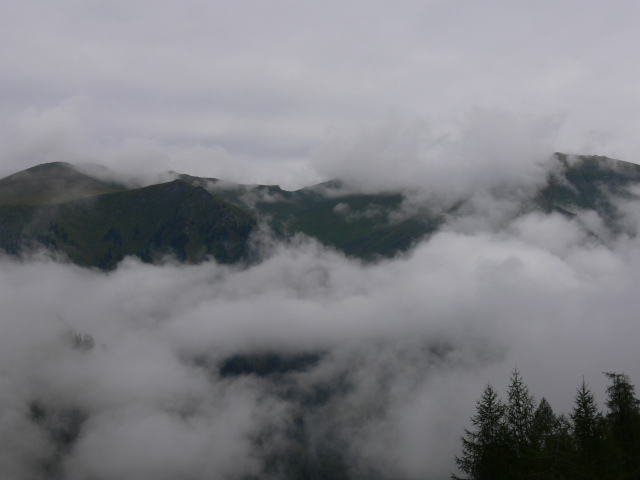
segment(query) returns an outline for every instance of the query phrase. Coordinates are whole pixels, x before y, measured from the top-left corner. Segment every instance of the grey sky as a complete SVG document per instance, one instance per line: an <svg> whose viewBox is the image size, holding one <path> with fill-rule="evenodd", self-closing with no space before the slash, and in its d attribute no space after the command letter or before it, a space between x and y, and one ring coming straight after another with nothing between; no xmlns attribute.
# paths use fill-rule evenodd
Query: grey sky
<svg viewBox="0 0 640 480"><path fill-rule="evenodd" d="M283 1L203 2L20 2L9 0L0 5L0 87L3 94L0 116L3 140L1 174L50 160L93 161L115 167L171 169L238 180L278 183L292 187L307 184L331 174L311 152L321 149L331 132L362 128L388 114L426 121L437 132L455 136L474 108L554 118L558 124L552 148L575 153L598 153L640 162L638 140L640 93L637 86L640 68L637 27L640 8L635 2L458 1L350 2Z"/></svg>

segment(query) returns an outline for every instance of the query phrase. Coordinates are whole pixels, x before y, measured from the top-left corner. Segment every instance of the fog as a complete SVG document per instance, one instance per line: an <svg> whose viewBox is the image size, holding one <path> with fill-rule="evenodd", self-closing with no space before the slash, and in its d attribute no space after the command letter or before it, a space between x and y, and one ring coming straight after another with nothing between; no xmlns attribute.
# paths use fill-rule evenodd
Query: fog
<svg viewBox="0 0 640 480"><path fill-rule="evenodd" d="M365 191L420 189L440 199L447 197L465 198L475 192L506 183L521 187L527 183L543 183L546 177L546 170L541 166L556 146L556 141L563 123L560 117L531 115L505 110L475 108L449 129L443 130L440 125L424 118L391 113L357 127L330 131L324 140L311 154L312 164L323 178L338 178Z"/></svg>
<svg viewBox="0 0 640 480"><path fill-rule="evenodd" d="M598 240L588 229L599 221L593 212L571 219L532 212L514 219L508 200L478 202L468 215L452 219L437 233L403 256L370 264L350 259L301 236L285 243L257 233L263 259L250 266L222 266L212 262L189 266L170 261L150 266L129 257L110 273L77 267L44 253L26 258L3 257L0 280L3 310L0 343L0 472L6 478L37 478L46 470L70 479L128 477L143 478L285 478L297 460L333 466L356 478L448 478L460 447L459 439L486 382L504 393L512 368L518 368L538 401L544 395L557 413L568 412L583 375L591 385L602 408L606 381L601 371L627 372L633 380L639 379L636 318L640 303L636 290L640 261L638 239L625 234ZM223 374L223 366L231 357L271 353L297 358L310 354L310 364L271 375ZM92 335L94 348L74 348L73 335ZM501 221L483 215L482 205L490 205ZM637 213L639 204L628 200L620 208ZM58 446L65 433L71 440L65 448ZM629 229L637 225L630 214Z"/></svg>

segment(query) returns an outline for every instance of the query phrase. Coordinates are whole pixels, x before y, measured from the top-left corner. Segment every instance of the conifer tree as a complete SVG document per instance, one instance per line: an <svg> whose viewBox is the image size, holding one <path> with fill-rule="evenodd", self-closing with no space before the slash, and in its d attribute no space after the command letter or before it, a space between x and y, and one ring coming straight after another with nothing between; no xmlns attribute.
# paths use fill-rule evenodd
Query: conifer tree
<svg viewBox="0 0 640 480"><path fill-rule="evenodd" d="M512 476L519 478L529 475L535 470L535 460L533 422L535 410L535 401L528 388L524 383L518 369L513 369L507 393L506 420L509 449L509 454L504 460L509 466Z"/></svg>
<svg viewBox="0 0 640 480"><path fill-rule="evenodd" d="M505 412L505 406L499 398L491 385L487 384L482 396L477 402L477 412L471 419L472 431L465 428L462 440L462 453L460 457L456 456L455 461L460 471L466 474L468 480L498 480L506 477L504 459L506 448L506 433L504 420ZM452 475L451 479L460 480L458 476Z"/></svg>
<svg viewBox="0 0 640 480"><path fill-rule="evenodd" d="M635 396L635 388L626 374L605 373L612 383L607 389L607 398L606 405L609 410L607 417L611 432L612 439L619 452L622 459L621 466L622 473L620 478L640 478L640 402Z"/></svg>
<svg viewBox="0 0 640 480"><path fill-rule="evenodd" d="M562 479L571 478L571 473L573 466L571 460L574 452L571 431L571 424L569 419L563 414L556 417L556 424L554 430L553 445L550 445L549 450L554 460L554 472L556 476L551 478L560 478Z"/></svg>
<svg viewBox="0 0 640 480"><path fill-rule="evenodd" d="M568 477L569 465L569 459L571 455L571 440L569 423L564 415L556 416L547 400L543 396L534 414L533 423L533 444L529 456L531 457L530 474L531 478L563 479Z"/></svg>
<svg viewBox="0 0 640 480"><path fill-rule="evenodd" d="M511 442L516 448L518 453L523 453L531 447L533 442L533 420L536 407L534 397L529 391L528 387L524 383L518 370L514 368L510 380L510 384L508 388L508 401L506 411L508 428Z"/></svg>
<svg viewBox="0 0 640 480"><path fill-rule="evenodd" d="M556 417L551 407L546 399L543 396L533 416L533 434L534 448L541 451L545 450L549 441L554 434L554 430L556 425Z"/></svg>
<svg viewBox="0 0 640 480"><path fill-rule="evenodd" d="M570 414L573 440L576 456L575 463L577 472L584 478L601 478L605 468L603 454L603 417L599 411L593 394L583 377L581 385L578 389L575 397L573 410Z"/></svg>
<svg viewBox="0 0 640 480"><path fill-rule="evenodd" d="M592 455L596 446L599 435L600 417L602 416L598 410L595 398L584 378L581 385L578 389L574 401L574 407L570 415L572 423L572 430L578 452L588 455Z"/></svg>
<svg viewBox="0 0 640 480"><path fill-rule="evenodd" d="M494 480L535 478L556 479L640 480L640 401L635 396L635 388L626 374L604 373L612 383L607 389L606 417L599 411L594 395L584 378L575 395L573 408L568 417L564 415L556 416L544 396L536 409L534 397L523 382L519 371L515 368L511 375L507 403L502 402L491 385L486 386L482 396L477 402L477 412L471 419L473 428L464 430L462 441L462 454L454 459L460 471L467 475L467 480L490 479ZM452 475L451 479L460 480L458 476Z"/></svg>

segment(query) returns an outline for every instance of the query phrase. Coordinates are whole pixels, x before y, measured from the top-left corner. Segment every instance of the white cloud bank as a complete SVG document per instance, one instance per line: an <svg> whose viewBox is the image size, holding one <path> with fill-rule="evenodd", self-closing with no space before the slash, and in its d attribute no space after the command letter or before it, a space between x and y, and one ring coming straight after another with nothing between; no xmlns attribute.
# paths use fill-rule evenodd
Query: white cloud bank
<svg viewBox="0 0 640 480"><path fill-rule="evenodd" d="M447 478L459 447L459 437L486 381L503 391L512 368L517 365L537 399L545 395L558 413L570 410L575 389L585 374L602 404L605 384L601 371L623 371L638 380L637 319L640 258L637 240L622 236L607 247L593 241L576 220L530 214L500 229L457 230L454 225L418 246L411 256L364 265L302 239L288 246L276 244L262 263L243 269L207 263L198 266L148 265L127 259L112 273L101 273L43 259L20 261L3 257L0 278L3 312L0 346L0 443L0 472L13 478L33 478L35 468L53 460L66 478L201 478L249 475L278 477L284 470L295 442L305 451L338 459L355 478L373 473L392 478ZM321 354L312 368L274 380L252 376L222 377L217 366L229 356L263 352ZM75 408L83 415L78 437L66 451L55 451L51 424ZM67 329L93 335L97 346L88 351L73 350L63 339ZM50 423L33 421L33 402L48 406Z"/></svg>

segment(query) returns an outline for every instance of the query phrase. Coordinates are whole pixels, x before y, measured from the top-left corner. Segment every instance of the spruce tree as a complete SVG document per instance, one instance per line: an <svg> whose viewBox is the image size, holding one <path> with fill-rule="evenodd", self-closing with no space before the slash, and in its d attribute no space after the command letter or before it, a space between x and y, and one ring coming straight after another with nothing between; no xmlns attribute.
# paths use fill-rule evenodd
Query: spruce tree
<svg viewBox="0 0 640 480"><path fill-rule="evenodd" d="M599 419L601 415L598 411L597 405L593 394L584 378L581 385L578 389L574 401L574 407L570 415L572 423L572 430L578 452L588 455L593 454L598 436Z"/></svg>
<svg viewBox="0 0 640 480"><path fill-rule="evenodd" d="M593 394L583 377L582 385L578 388L574 401L574 407L570 414L572 429L572 435L576 454L575 463L577 472L584 478L602 478L605 467L605 460L603 456L603 417L599 411Z"/></svg>
<svg viewBox="0 0 640 480"><path fill-rule="evenodd" d="M487 384L481 397L477 402L477 412L471 419L473 430L464 429L464 435L462 439L462 455L455 457L455 461L460 471L467 475L468 480L496 480L507 478L505 470L504 459L506 448L506 433L504 420L505 414L505 406L499 398L491 385ZM451 479L460 480L458 476L452 475Z"/></svg>
<svg viewBox="0 0 640 480"><path fill-rule="evenodd" d="M533 444L528 455L530 459L530 470L529 474L532 478L559 479L567 478L570 467L569 463L572 451L571 444L570 426L564 415L556 416L547 400L543 396L534 414L532 434Z"/></svg>
<svg viewBox="0 0 640 480"><path fill-rule="evenodd" d="M532 436L535 450L545 451L548 443L554 435L554 431L556 424L556 417L548 401L543 396L534 414Z"/></svg>
<svg viewBox="0 0 640 480"><path fill-rule="evenodd" d="M621 457L621 478L640 479L640 402L635 396L635 388L626 374L604 373L612 383L607 389L607 398L606 405L609 410L607 417L610 428L611 437Z"/></svg>
<svg viewBox="0 0 640 480"><path fill-rule="evenodd" d="M531 474L534 469L535 456L533 422L536 407L534 398L523 381L519 371L514 368L508 389L508 399L506 409L506 416L510 450L508 461L511 466L512 474L517 477Z"/></svg>
<svg viewBox="0 0 640 480"><path fill-rule="evenodd" d="M553 470L556 476L550 478L572 478L570 474L573 468L572 461L574 454L574 450L571 432L571 424L569 419L563 414L556 417L556 424L554 430L553 445L548 446L553 458L554 466Z"/></svg>

